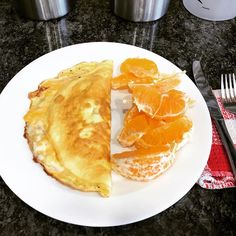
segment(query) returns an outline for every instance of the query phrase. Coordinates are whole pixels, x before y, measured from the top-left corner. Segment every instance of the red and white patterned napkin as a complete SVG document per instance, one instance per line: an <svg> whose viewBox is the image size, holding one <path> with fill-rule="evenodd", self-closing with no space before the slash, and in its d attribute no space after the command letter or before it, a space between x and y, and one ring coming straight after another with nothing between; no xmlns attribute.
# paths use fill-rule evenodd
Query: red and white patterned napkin
<svg viewBox="0 0 236 236"><path fill-rule="evenodd" d="M233 175L228 158L218 133L215 126L214 121L212 121L212 130L213 134L211 152L206 166L201 176L197 182L201 187L208 189L220 189L227 188L236 187L236 182L233 177ZM229 112L225 110L222 104L222 98L221 100L220 90L214 90L213 92L216 97L224 118L227 127L230 135L236 147L236 115Z"/></svg>

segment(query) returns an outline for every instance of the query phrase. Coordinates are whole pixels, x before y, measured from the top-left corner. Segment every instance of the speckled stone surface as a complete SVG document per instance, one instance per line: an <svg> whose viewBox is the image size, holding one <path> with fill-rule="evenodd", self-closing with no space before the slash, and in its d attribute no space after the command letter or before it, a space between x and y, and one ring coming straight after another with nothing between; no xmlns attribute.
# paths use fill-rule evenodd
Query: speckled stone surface
<svg viewBox="0 0 236 236"><path fill-rule="evenodd" d="M203 68L208 79L213 88L219 88L219 79L221 72L235 71L236 65L236 24L235 19L223 22L212 22L199 19L187 12L180 0L172 0L167 14L161 19L155 22L145 23L135 23L126 21L112 14L112 0L77 0L73 10L65 18L44 22L32 21L18 16L12 6L11 1L0 0L0 92L15 74L30 62L42 55L58 48L78 43L96 41L108 41L132 44L152 51L166 58L182 69L187 71L188 76L192 77L191 66L193 59L201 59ZM32 209L18 198L6 185L0 178L0 235L53 235L138 235L218 235L236 235L236 189L214 190L205 190L196 185L178 202L164 212L143 221L124 226L101 228L83 227L64 223L50 218Z"/></svg>

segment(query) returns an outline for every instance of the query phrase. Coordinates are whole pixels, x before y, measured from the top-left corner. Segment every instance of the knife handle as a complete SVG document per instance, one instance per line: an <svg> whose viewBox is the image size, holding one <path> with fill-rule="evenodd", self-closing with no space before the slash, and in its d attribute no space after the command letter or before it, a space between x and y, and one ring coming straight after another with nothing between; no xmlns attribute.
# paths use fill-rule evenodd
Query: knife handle
<svg viewBox="0 0 236 236"><path fill-rule="evenodd" d="M214 120L216 124L217 129L221 138L223 145L228 156L233 173L235 180L236 178L236 151L232 140L228 132L226 125L224 121L224 119L214 119Z"/></svg>

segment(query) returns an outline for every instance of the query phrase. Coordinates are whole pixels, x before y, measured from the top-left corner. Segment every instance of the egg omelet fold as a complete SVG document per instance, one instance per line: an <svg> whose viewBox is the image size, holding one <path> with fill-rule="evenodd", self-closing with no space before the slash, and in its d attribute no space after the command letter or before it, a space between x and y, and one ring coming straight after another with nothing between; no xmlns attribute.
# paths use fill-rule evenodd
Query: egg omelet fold
<svg viewBox="0 0 236 236"><path fill-rule="evenodd" d="M29 93L29 97L31 101L29 110L24 117L26 123L25 128L25 134L34 157L35 161L41 164L47 173L59 181L73 188L85 191L94 191L98 192L105 197L109 197L111 190L110 140L111 120L110 102L111 80L113 69L112 61L107 60L99 63L93 62L84 62L74 66L59 73L55 78L43 81L36 91Z"/></svg>

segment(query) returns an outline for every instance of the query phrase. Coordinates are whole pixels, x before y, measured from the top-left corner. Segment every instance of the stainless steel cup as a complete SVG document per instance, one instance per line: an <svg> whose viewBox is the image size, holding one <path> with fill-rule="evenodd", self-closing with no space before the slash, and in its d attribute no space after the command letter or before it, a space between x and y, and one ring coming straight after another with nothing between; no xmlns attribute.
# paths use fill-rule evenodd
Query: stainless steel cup
<svg viewBox="0 0 236 236"><path fill-rule="evenodd" d="M119 16L127 20L133 21L136 22L143 22L152 21L156 20L160 18L167 12L170 0L114 0L114 13Z"/></svg>
<svg viewBox="0 0 236 236"><path fill-rule="evenodd" d="M35 20L48 20L61 17L65 15L71 10L74 0L15 0L15 4L16 8L20 15Z"/></svg>

